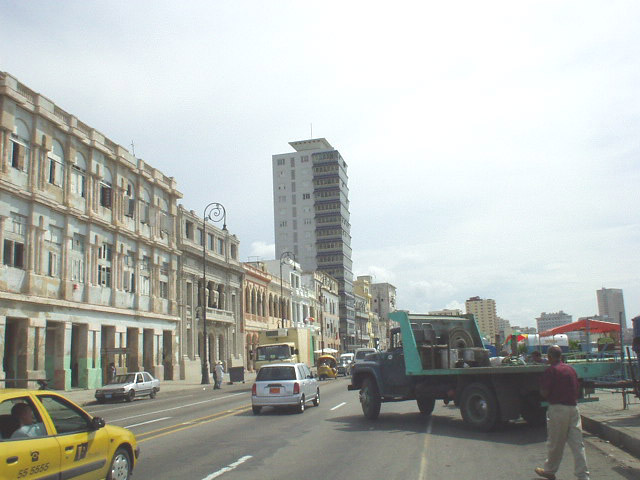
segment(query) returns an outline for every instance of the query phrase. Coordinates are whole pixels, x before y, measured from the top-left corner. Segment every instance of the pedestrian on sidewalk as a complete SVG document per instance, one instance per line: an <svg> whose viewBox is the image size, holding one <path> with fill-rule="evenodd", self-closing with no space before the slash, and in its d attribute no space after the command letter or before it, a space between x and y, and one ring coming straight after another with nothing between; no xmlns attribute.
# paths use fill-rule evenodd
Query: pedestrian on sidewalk
<svg viewBox="0 0 640 480"><path fill-rule="evenodd" d="M543 467L535 467L535 473L541 477L551 480L555 480L555 474L559 468L562 459L564 447L567 442L572 451L575 465L574 470L575 476L580 480L589 480L589 473L586 458L581 426L581 419L577 404L579 393L579 385L577 375L573 367L562 362L562 350L555 345L548 348L547 355L550 366L543 373L540 380L540 392L542 396L549 404L547 411L547 458Z"/></svg>
<svg viewBox="0 0 640 480"><path fill-rule="evenodd" d="M224 372L224 368L222 362L218 360L215 366L216 384L215 388L219 389L221 388Z"/></svg>

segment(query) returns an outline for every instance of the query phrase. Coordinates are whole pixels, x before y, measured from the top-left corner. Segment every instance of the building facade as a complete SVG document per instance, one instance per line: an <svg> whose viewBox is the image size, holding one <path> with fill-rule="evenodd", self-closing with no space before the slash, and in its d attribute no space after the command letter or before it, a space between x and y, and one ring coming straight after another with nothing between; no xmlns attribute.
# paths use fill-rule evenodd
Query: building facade
<svg viewBox="0 0 640 480"><path fill-rule="evenodd" d="M396 304L396 287L389 283L371 283L370 288L372 299L372 309L379 320L379 337L378 348L384 351L389 345L389 329L396 325L391 325L389 314L397 309Z"/></svg>
<svg viewBox="0 0 640 480"><path fill-rule="evenodd" d="M235 235L230 234L226 227L219 228L209 221L205 222L201 216L180 206L178 210L179 233L178 240L178 247L181 252L179 267L179 286L178 293L181 320L180 341L180 378L192 382L201 379L205 345L204 338L203 309L206 304L206 332L207 368L209 372L216 361L221 360L225 367L244 366L246 357L243 346L242 330L242 280L244 269L238 259L239 241Z"/></svg>
<svg viewBox="0 0 640 480"><path fill-rule="evenodd" d="M554 312L550 313L542 312L538 318L536 318L537 330L540 333L553 328L564 325L572 323L572 316L560 310L559 312Z"/></svg>
<svg viewBox="0 0 640 480"><path fill-rule="evenodd" d="M288 251L293 252L304 271L323 271L338 281L340 295L340 321L341 337L355 338L355 320L350 223L347 165L340 153L331 146L327 140L322 138L288 143L295 152L273 155L272 160L273 175L274 221L276 258Z"/></svg>
<svg viewBox="0 0 640 480"><path fill-rule="evenodd" d="M339 290L337 280L322 272L315 271L302 273L302 278L303 284L307 286L308 290L314 292L315 301L312 311L312 317L317 327L317 333L319 340L319 349L330 348L341 352L339 332Z"/></svg>
<svg viewBox="0 0 640 480"><path fill-rule="evenodd" d="M179 355L178 348L180 320L176 290L180 253L176 240L177 201L181 196L174 179L167 177L8 74L0 72L0 245L0 355L4 364L0 374L4 378L51 379L56 390L74 387L94 388L103 384L108 364L114 363L118 370L147 370L159 378L172 379L179 375Z"/></svg>
<svg viewBox="0 0 640 480"><path fill-rule="evenodd" d="M604 288L596 291L599 316L605 321L621 324L623 332L626 332L627 328L626 315L625 311L623 293L622 289L618 289Z"/></svg>
<svg viewBox="0 0 640 480"><path fill-rule="evenodd" d="M482 336L483 335L492 343L496 342L496 336L498 333L498 326L495 301L492 299L482 299L476 296L468 299L465 303L466 313L470 313L474 315Z"/></svg>

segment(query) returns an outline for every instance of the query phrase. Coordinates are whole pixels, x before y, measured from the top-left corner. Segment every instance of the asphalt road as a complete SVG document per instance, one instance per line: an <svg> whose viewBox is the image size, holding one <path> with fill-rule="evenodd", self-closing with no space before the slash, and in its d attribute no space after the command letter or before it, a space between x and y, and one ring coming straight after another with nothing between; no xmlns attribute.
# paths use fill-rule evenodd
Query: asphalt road
<svg viewBox="0 0 640 480"><path fill-rule="evenodd" d="M417 413L416 402L383 403L380 418L372 423L363 417L356 392L347 392L348 378L321 382L321 402L319 407L308 406L303 415L291 411L264 409L258 417L251 412L249 384L246 391L212 396L210 389L161 394L154 400L143 399L130 403L98 405L86 407L92 414L102 416L107 422L130 428L136 435L143 453L133 475L135 479L224 480L314 479L321 480L406 479L489 479L493 480L534 479L533 467L542 465L545 457L545 430L532 428L523 423L510 423L491 433L474 432L463 423L457 409L438 402L432 416L426 418ZM593 479L640 479L640 462L595 437L586 437L588 459ZM568 448L557 479L572 479L573 460Z"/></svg>

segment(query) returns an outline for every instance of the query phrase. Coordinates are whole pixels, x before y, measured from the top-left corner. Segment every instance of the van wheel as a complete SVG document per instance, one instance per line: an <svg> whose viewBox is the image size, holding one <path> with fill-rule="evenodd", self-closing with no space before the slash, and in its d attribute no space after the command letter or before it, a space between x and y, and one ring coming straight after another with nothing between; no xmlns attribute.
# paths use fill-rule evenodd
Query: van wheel
<svg viewBox="0 0 640 480"><path fill-rule="evenodd" d="M306 396L302 395L298 406L297 407L297 413L301 413L300 414L304 413L305 407L305 397Z"/></svg>
<svg viewBox="0 0 640 480"><path fill-rule="evenodd" d="M379 395L378 389L374 379L369 377L364 380L363 386L360 391L360 400L362 409L364 414L367 419L374 420L378 418L381 406L381 399Z"/></svg>
<svg viewBox="0 0 640 480"><path fill-rule="evenodd" d="M313 405L317 407L320 403L320 392L318 387L316 397L313 401Z"/></svg>
<svg viewBox="0 0 640 480"><path fill-rule="evenodd" d="M131 467L130 469L131 462L129 454L125 448L120 447L116 451L113 457L107 478L109 480L129 480L131 473Z"/></svg>

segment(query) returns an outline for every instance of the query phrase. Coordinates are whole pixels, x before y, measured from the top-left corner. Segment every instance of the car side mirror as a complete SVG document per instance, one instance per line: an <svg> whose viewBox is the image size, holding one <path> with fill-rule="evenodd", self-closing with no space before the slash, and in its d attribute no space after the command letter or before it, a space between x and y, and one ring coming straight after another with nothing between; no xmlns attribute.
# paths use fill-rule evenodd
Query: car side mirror
<svg viewBox="0 0 640 480"><path fill-rule="evenodd" d="M91 420L91 426L93 431L98 430L104 427L105 426L105 422L103 418L101 417L93 417Z"/></svg>

